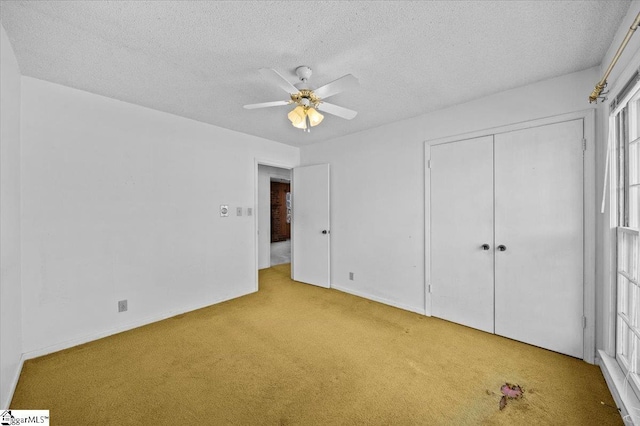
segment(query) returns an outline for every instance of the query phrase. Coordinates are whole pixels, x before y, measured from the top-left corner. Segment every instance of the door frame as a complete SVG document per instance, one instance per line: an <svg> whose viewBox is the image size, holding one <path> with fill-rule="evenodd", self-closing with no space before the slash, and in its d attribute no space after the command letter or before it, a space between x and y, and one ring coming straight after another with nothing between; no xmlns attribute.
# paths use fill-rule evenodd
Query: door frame
<svg viewBox="0 0 640 426"><path fill-rule="evenodd" d="M292 171L293 168L299 166L294 163L282 163L268 159L256 157L254 159L254 219L253 223L254 243L254 273L255 291L258 291L259 287L259 233L258 225L259 221L259 209L258 205L259 197L259 167L260 165L280 168ZM293 229L291 231L293 234Z"/></svg>
<svg viewBox="0 0 640 426"><path fill-rule="evenodd" d="M583 265L584 288L583 293L583 309L585 320L585 327L583 333L584 361L595 364L595 337L596 333L595 324L596 309L595 300L596 203L595 184L595 108L490 128L439 138L424 141L424 145L425 235L424 243L425 261L424 305L425 309L425 315L432 316L430 287L431 277L431 255L430 238L431 230L430 203L431 199L430 186L430 174L431 146L525 129L579 119L583 119L583 132L585 143L585 148L583 158L583 242L584 246Z"/></svg>

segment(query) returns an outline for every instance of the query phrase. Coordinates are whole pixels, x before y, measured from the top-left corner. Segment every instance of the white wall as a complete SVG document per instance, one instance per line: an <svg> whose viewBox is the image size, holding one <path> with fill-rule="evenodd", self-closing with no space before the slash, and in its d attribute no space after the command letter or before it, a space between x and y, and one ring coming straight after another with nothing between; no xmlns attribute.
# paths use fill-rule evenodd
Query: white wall
<svg viewBox="0 0 640 426"><path fill-rule="evenodd" d="M271 236L271 203L270 190L271 178L291 180L291 170L263 165L259 165L258 186L259 190L258 205L259 257L259 269L267 268L271 266L270 252Z"/></svg>
<svg viewBox="0 0 640 426"><path fill-rule="evenodd" d="M20 76L18 64L4 28L0 25L0 177L0 409L7 409L20 369L20 360L22 352L21 330L22 314L21 307L20 264Z"/></svg>
<svg viewBox="0 0 640 426"><path fill-rule="evenodd" d="M413 311L424 312L424 269L425 261L424 238L424 141L592 108L586 101L599 72L597 68L586 70L499 93L467 103L319 144L301 148L301 164L331 163L331 197L332 213L331 278L332 286ZM355 281L348 280L349 272L355 272Z"/></svg>
<svg viewBox="0 0 640 426"><path fill-rule="evenodd" d="M596 125L599 143L597 147L596 160L596 224L597 228L596 239L596 309L598 321L596 331L596 344L599 349L609 349L612 356L615 342L615 333L605 333L606 328L612 327L615 319L611 307L615 305L615 286L612 282L610 273L612 266L610 259L611 253L607 248L613 242L614 231L610 224L611 220L609 212L610 208L609 200L607 196L604 214L600 213L603 187L608 129L609 106L610 102L631 77L635 71L640 68L640 35L637 30L623 52L607 81L608 85L604 92L609 91L611 95L607 101L598 103L596 118ZM601 64L599 74L594 82L593 87L598 82L606 70L635 18L640 11L640 0L634 0L620 26Z"/></svg>
<svg viewBox="0 0 640 426"><path fill-rule="evenodd" d="M55 350L161 318L256 291L255 219L246 215L246 207L255 207L255 158L266 159L275 163L296 164L300 157L297 148L27 77L22 77L22 203L23 336L24 352L31 356ZM128 299L128 313L117 313L117 300ZM230 216L222 219L218 213L220 204L230 205ZM237 206L244 207L240 218L234 213Z"/></svg>

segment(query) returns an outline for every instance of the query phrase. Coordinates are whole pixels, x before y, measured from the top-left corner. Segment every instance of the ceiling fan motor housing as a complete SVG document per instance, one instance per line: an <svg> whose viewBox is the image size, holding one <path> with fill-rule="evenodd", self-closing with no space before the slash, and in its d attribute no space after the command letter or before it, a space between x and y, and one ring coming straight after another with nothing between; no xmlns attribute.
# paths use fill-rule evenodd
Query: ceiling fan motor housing
<svg viewBox="0 0 640 426"><path fill-rule="evenodd" d="M306 81L311 77L312 73L312 69L307 66L299 66L296 70L296 74L300 79L302 82Z"/></svg>
<svg viewBox="0 0 640 426"><path fill-rule="evenodd" d="M296 75L301 80L293 85L299 90L311 90L314 88L307 83L312 74L311 68L304 66L299 66L296 70Z"/></svg>
<svg viewBox="0 0 640 426"><path fill-rule="evenodd" d="M312 90L306 89L301 89L297 94L291 94L291 99L296 103L305 107L313 106L316 107L320 104L321 100L316 96Z"/></svg>

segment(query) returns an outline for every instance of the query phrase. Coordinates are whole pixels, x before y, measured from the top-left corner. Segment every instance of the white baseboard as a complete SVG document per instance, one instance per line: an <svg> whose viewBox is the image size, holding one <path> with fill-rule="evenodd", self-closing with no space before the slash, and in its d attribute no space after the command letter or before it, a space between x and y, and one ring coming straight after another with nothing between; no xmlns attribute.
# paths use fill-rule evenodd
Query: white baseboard
<svg viewBox="0 0 640 426"><path fill-rule="evenodd" d="M11 383L8 394L6 398L6 401L2 401L2 404L0 410L4 411L10 408L10 404L13 398L17 385L19 379L21 374L25 359L24 353L20 358L17 370L14 375L14 377Z"/></svg>
<svg viewBox="0 0 640 426"><path fill-rule="evenodd" d="M161 314L143 318L127 324L111 329L83 336L79 338L70 340L46 347L23 353L23 359L28 360L73 347L126 331L156 322L179 315L206 307L250 294L257 290L251 290L251 291L233 296L213 299L207 301L170 311Z"/></svg>
<svg viewBox="0 0 640 426"><path fill-rule="evenodd" d="M360 297L394 307L423 315L425 315L425 311L423 307L419 308L394 301L393 301L380 297L348 288L337 285L332 284L331 288Z"/></svg>
<svg viewBox="0 0 640 426"><path fill-rule="evenodd" d="M625 387L625 377L616 360L608 355L603 351L599 350L596 358L596 362L600 367L606 382L623 419L625 425L638 425L640 420L640 402L635 393L627 383ZM629 415L630 412L636 415Z"/></svg>

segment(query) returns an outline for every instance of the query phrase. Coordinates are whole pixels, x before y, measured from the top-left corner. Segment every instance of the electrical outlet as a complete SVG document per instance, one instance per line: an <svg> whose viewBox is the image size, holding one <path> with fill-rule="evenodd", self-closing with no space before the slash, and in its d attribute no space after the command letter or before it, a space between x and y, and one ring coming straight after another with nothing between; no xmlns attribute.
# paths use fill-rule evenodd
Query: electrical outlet
<svg viewBox="0 0 640 426"><path fill-rule="evenodd" d="M242 207L237 207L236 212L237 216L242 216Z"/></svg>
<svg viewBox="0 0 640 426"><path fill-rule="evenodd" d="M254 210L250 207L248 207L247 210L247 216L252 216L252 210Z"/></svg>
<svg viewBox="0 0 640 426"><path fill-rule="evenodd" d="M124 312L128 310L128 305L127 300L120 300L122 301L118 301L118 312Z"/></svg>
<svg viewBox="0 0 640 426"><path fill-rule="evenodd" d="M356 275L352 272L349 272L349 280L354 280L354 275Z"/></svg>

